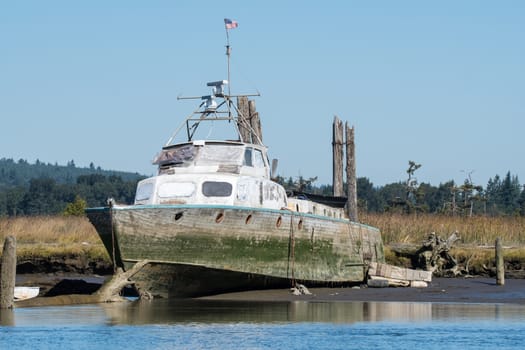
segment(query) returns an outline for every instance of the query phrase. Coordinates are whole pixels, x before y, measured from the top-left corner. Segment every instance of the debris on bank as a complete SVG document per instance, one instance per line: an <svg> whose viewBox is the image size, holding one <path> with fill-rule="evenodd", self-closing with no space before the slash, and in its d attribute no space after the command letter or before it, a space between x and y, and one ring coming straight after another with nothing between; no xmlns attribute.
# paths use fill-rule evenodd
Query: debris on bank
<svg viewBox="0 0 525 350"><path fill-rule="evenodd" d="M415 269L397 267L392 265L377 263L370 263L369 268L367 286L379 288L388 287L413 287L422 288L427 287L432 278L433 273L443 273L443 271L448 271L453 275L457 275L458 267L456 260L451 256L449 252L452 247L460 238L458 232L453 232L447 239L443 239L433 231L422 244L420 248L406 255L411 257L412 264Z"/></svg>
<svg viewBox="0 0 525 350"><path fill-rule="evenodd" d="M297 284L289 290L294 295L309 295L313 294L308 290L308 288L302 284Z"/></svg>
<svg viewBox="0 0 525 350"><path fill-rule="evenodd" d="M432 271L415 270L406 268L402 268L386 264L371 262L369 268L367 286L376 288L395 287L410 287L423 288L428 286L428 284L432 279Z"/></svg>

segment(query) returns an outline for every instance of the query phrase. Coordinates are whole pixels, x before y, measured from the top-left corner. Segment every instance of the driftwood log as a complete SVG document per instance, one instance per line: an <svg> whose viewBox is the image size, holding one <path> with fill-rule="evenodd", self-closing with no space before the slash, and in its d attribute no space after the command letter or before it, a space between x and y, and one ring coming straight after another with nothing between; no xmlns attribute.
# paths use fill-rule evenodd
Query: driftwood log
<svg viewBox="0 0 525 350"><path fill-rule="evenodd" d="M431 232L420 247L403 245L393 246L391 248L396 254L396 255L410 258L413 269L420 269L431 272L437 275L451 275L455 276L459 274L460 270L456 260L450 254L450 250L453 246L460 238L458 232L454 232L446 239L441 238L438 234Z"/></svg>
<svg viewBox="0 0 525 350"><path fill-rule="evenodd" d="M100 297L101 302L110 302L123 300L122 299L119 294L123 288L127 285L132 284L131 278L137 273L146 265L150 262L147 260L143 260L136 263L132 268L124 272L121 268L117 269L117 273L107 282L103 284L101 288L93 294ZM145 297L145 296L149 294L142 294L141 297Z"/></svg>
<svg viewBox="0 0 525 350"><path fill-rule="evenodd" d="M15 307L53 306L80 304L85 304L102 303L123 301L126 300L119 295L123 287L134 283L131 278L150 262L147 260L143 260L136 263L132 268L125 272L121 269L118 269L111 279L105 282L98 291L90 295L79 295L77 294L61 295L50 297L40 297L18 301L15 302ZM141 293L141 298L148 298L151 296L146 292Z"/></svg>
<svg viewBox="0 0 525 350"><path fill-rule="evenodd" d="M432 232L423 243L423 246L416 252L418 260L418 266L428 271L439 272L446 270L456 274L457 270L457 261L448 253L456 241L458 241L460 238L457 232L452 233L446 240L442 238L434 232Z"/></svg>

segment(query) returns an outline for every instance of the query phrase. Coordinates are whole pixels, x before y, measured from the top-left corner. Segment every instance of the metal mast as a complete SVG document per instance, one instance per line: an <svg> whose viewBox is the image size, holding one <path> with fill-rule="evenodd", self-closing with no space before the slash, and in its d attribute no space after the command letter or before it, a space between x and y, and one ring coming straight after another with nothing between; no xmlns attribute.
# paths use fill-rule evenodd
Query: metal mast
<svg viewBox="0 0 525 350"><path fill-rule="evenodd" d="M226 49L227 61L227 70L228 90L228 96L232 95L231 94L230 69L230 63L231 49L229 39L229 30L228 26L227 19L225 19L225 26L227 41Z"/></svg>
<svg viewBox="0 0 525 350"><path fill-rule="evenodd" d="M227 41L226 49L227 61L227 65L228 73L227 71L228 90L227 105L230 119L232 117L231 114L231 106L233 102L232 102L230 98L231 94L230 73L230 65L231 49L229 39L229 29L237 28L238 24L237 21L229 19L230 18L225 18L224 21L226 33Z"/></svg>

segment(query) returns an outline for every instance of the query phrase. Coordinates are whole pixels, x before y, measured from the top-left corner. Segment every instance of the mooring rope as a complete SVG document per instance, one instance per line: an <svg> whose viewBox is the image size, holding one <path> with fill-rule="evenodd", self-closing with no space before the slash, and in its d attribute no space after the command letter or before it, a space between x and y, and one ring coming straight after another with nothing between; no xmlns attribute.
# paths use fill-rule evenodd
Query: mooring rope
<svg viewBox="0 0 525 350"><path fill-rule="evenodd" d="M112 246L112 251L113 271L115 274L117 270L116 263L115 238L114 228L113 215L113 202L112 200L108 200L109 204L110 224L111 228Z"/></svg>
<svg viewBox="0 0 525 350"><path fill-rule="evenodd" d="M290 220L289 248L288 261L288 265L290 265L290 259L291 261L291 281L292 287L296 287L295 274L295 245L294 230L293 225L294 213L292 210Z"/></svg>

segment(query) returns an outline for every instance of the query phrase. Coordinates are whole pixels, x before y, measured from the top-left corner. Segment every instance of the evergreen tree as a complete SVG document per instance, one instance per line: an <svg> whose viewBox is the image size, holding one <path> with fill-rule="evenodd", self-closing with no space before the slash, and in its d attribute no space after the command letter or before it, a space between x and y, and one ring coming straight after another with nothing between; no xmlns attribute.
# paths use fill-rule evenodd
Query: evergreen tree
<svg viewBox="0 0 525 350"><path fill-rule="evenodd" d="M387 204L384 210L391 211L399 211L404 212L406 202L404 198L406 194L406 184L401 182L396 183L388 184L384 186L379 189L378 194L382 201Z"/></svg>
<svg viewBox="0 0 525 350"><path fill-rule="evenodd" d="M359 177L356 182L358 201L358 207L362 210L369 212L383 212L385 208L386 203L382 197L379 194L378 190L374 187L373 183L366 177Z"/></svg>
<svg viewBox="0 0 525 350"><path fill-rule="evenodd" d="M485 194L487 199L487 210L490 215L516 215L520 213L520 198L522 190L517 176L511 176L510 170L502 181L498 175L497 175L489 180Z"/></svg>
<svg viewBox="0 0 525 350"><path fill-rule="evenodd" d="M406 182L405 210L409 214L417 205L418 180L414 177L415 171L421 167L421 164L418 164L413 161L409 161L409 167L407 170L408 178Z"/></svg>
<svg viewBox="0 0 525 350"><path fill-rule="evenodd" d="M525 184L522 188L522 190L520 196L518 200L520 214L521 216L525 216Z"/></svg>
<svg viewBox="0 0 525 350"><path fill-rule="evenodd" d="M519 213L519 205L518 203L521 191L521 187L518 180L517 176L511 176L510 171L509 171L502 182L500 192L500 204L503 210L506 215L514 215Z"/></svg>
<svg viewBox="0 0 525 350"><path fill-rule="evenodd" d="M489 215L495 216L500 214L500 211L498 207L498 203L500 202L501 180L498 174L494 178L490 178L487 184L486 191L485 191L487 202L487 211Z"/></svg>
<svg viewBox="0 0 525 350"><path fill-rule="evenodd" d="M87 202L79 196L77 194L74 201L70 203L67 204L66 207L63 212L63 215L68 216L83 216L84 212L87 207Z"/></svg>

